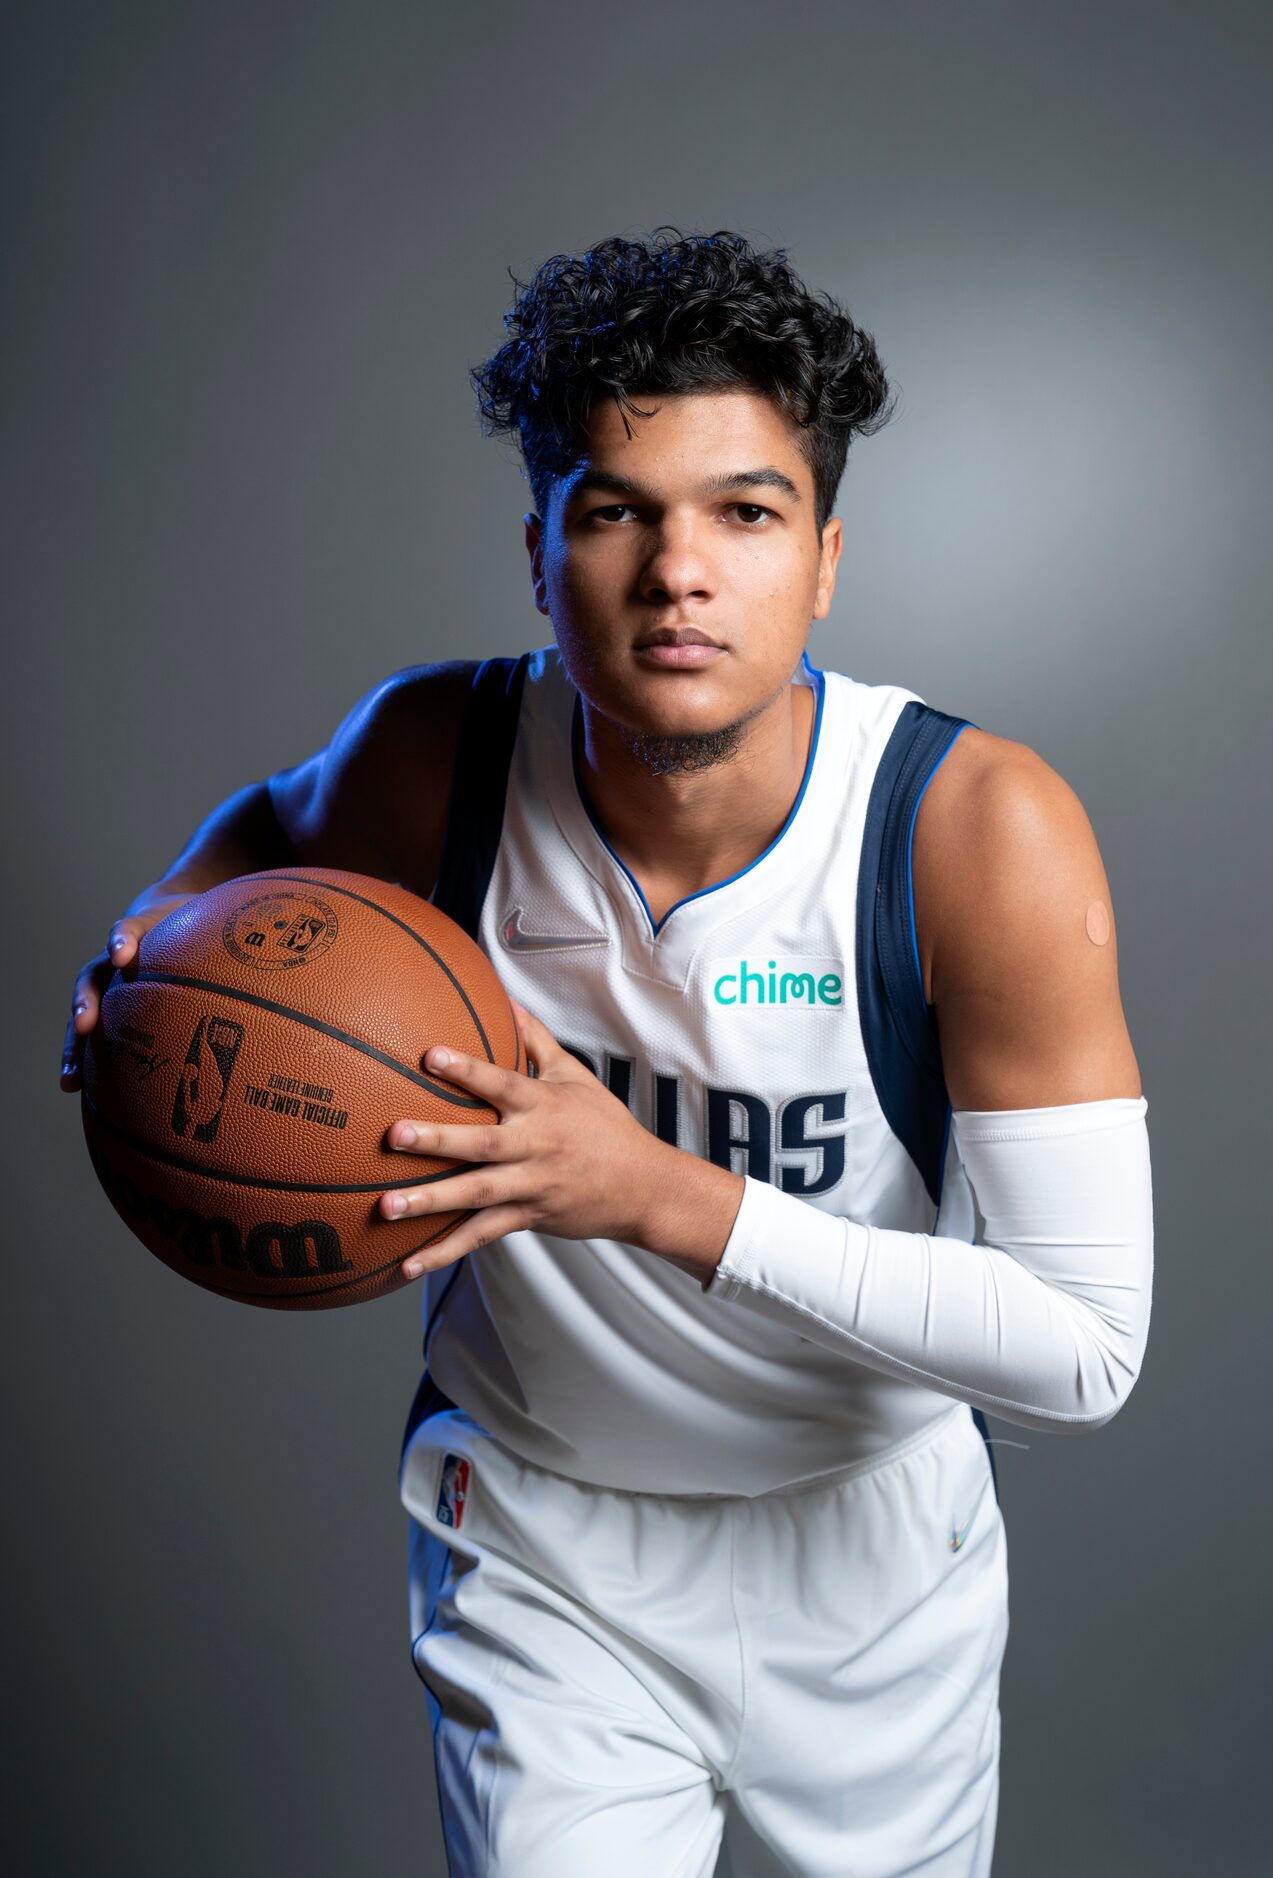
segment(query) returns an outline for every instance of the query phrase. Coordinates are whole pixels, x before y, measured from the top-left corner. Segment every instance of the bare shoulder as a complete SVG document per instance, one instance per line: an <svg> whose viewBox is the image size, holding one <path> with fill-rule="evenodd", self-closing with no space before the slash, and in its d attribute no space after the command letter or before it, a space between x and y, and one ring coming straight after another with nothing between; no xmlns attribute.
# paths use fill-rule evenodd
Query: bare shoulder
<svg viewBox="0 0 1273 1878"><path fill-rule="evenodd" d="M354 705L327 746L302 764L269 779L276 811L300 858L310 864L344 867L398 882L425 896L432 890L440 858L450 786L464 704L478 661L459 660L410 666L390 675Z"/></svg>
<svg viewBox="0 0 1273 1878"><path fill-rule="evenodd" d="M1020 888L1020 870L1034 871L1048 861L1052 866L1101 864L1095 835L1080 800L1062 776L1028 746L968 725L931 779L914 826L914 866L934 875L932 886L942 886L947 874L953 887L973 867L979 891L998 885Z"/></svg>
<svg viewBox="0 0 1273 1878"><path fill-rule="evenodd" d="M970 727L962 732L933 776L916 817L912 855L916 934L927 997L937 1010L949 1080L952 1058L967 1106L1034 1106L1138 1091L1139 1083L1118 992L1116 931L1109 883L1092 825L1077 794L1061 775L1028 746ZM992 1083L998 1100L982 1100ZM979 1074L994 1059L994 1076Z"/></svg>

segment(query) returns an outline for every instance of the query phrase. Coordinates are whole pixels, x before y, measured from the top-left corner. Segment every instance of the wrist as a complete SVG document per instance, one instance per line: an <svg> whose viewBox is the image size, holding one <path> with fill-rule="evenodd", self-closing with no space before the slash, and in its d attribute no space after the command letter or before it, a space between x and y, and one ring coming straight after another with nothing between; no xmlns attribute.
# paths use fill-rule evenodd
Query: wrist
<svg viewBox="0 0 1273 1878"><path fill-rule="evenodd" d="M680 1267L706 1285L721 1259L742 1201L746 1185L742 1176L658 1140L641 1174L643 1189L638 1217L629 1242Z"/></svg>

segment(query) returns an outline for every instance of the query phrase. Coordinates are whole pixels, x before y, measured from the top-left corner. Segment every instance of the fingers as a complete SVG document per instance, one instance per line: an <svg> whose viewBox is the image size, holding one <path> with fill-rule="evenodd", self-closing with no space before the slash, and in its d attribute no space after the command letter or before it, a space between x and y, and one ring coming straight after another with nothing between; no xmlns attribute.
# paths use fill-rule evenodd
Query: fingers
<svg viewBox="0 0 1273 1878"><path fill-rule="evenodd" d="M565 1051L549 1029L517 1000L510 996L510 1001L529 1061L533 1062L539 1072L556 1066L557 1059L562 1059L563 1063L575 1064L576 1060Z"/></svg>
<svg viewBox="0 0 1273 1878"><path fill-rule="evenodd" d="M62 1052L60 1086L63 1091L72 1092L80 1087L80 1063L81 1041L76 1030L76 1018L74 1014L68 1021Z"/></svg>
<svg viewBox="0 0 1273 1878"><path fill-rule="evenodd" d="M518 1177L504 1172L498 1173L485 1168L479 1168L419 1187L393 1190L381 1195L378 1205L382 1217L393 1219L424 1216L441 1212L479 1211L510 1200Z"/></svg>
<svg viewBox="0 0 1273 1878"><path fill-rule="evenodd" d="M135 957L142 937L156 921L153 915L149 917L127 917L114 922L107 943L107 955L113 968L121 968L131 963Z"/></svg>
<svg viewBox="0 0 1273 1878"><path fill-rule="evenodd" d="M142 938L161 919L192 896L180 893L163 895L148 902L144 911L117 919L112 925L105 950L85 965L77 978L73 994L71 1016L66 1028L61 1063L60 1088L66 1092L73 1092L81 1087L84 1042L98 1023L102 995L116 969L126 968L136 959Z"/></svg>
<svg viewBox="0 0 1273 1878"><path fill-rule="evenodd" d="M62 1055L60 1087L70 1093L81 1086L84 1041L96 1025L100 1011L101 996L113 973L115 967L109 949L84 966L77 978L73 994L71 1014L66 1027Z"/></svg>
<svg viewBox="0 0 1273 1878"><path fill-rule="evenodd" d="M512 1142L508 1131L497 1125L489 1126L399 1121L388 1132L387 1145L394 1150L461 1162L506 1160L516 1158L519 1150Z"/></svg>
<svg viewBox="0 0 1273 1878"><path fill-rule="evenodd" d="M458 1226L434 1247L424 1252L413 1254L401 1267L407 1279L417 1278L423 1271L437 1269L455 1263L462 1257L502 1236L526 1228L530 1223L530 1214L525 1206L508 1205L493 1208L476 1218Z"/></svg>
<svg viewBox="0 0 1273 1878"><path fill-rule="evenodd" d="M114 968L108 954L104 952L84 966L76 981L72 1004L72 1026L78 1035L85 1035L92 1029L96 1021L100 1004L100 995Z"/></svg>
<svg viewBox="0 0 1273 1878"><path fill-rule="evenodd" d="M550 1081L593 1081L592 1073L568 1050L563 1047L547 1026L510 995L509 1001L513 1011L532 1072L538 1079Z"/></svg>
<svg viewBox="0 0 1273 1878"><path fill-rule="evenodd" d="M444 1047L435 1047L428 1050L423 1059L424 1067L443 1075L445 1079L481 1096L502 1113L519 1112L527 1106L527 1092L532 1088L527 1077Z"/></svg>
<svg viewBox="0 0 1273 1878"><path fill-rule="evenodd" d="M455 1212L473 1216L453 1228L438 1245L412 1255L401 1267L406 1278L415 1279L425 1270L447 1266L502 1235L525 1228L533 1221L532 1208L509 1191L520 1177L510 1170L471 1165L519 1160L525 1150L502 1125L437 1124L406 1120L395 1123L385 1138L392 1149L470 1164L465 1170L417 1188L399 1189L381 1195L377 1210L388 1220ZM430 1050L424 1059L426 1066L446 1073L447 1078L486 1096L501 1112L509 1112L516 1094L508 1085L523 1081L520 1077L446 1050Z"/></svg>

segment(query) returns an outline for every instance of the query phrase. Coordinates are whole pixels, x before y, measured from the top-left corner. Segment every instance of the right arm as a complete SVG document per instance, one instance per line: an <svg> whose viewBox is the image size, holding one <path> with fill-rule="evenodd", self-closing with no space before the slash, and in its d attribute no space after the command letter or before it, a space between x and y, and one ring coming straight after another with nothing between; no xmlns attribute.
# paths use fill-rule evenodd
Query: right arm
<svg viewBox="0 0 1273 1878"><path fill-rule="evenodd" d="M341 724L330 744L297 766L237 791L211 812L161 878L143 890L111 928L106 949L83 967L76 981L62 1057L61 1088L78 1090L84 1041L97 1023L101 996L114 971L131 963L146 932L187 899L236 876L288 865L329 866L394 881L425 898L433 891L440 862L451 776L462 711L474 667L469 660L414 667L393 675L359 702Z"/></svg>

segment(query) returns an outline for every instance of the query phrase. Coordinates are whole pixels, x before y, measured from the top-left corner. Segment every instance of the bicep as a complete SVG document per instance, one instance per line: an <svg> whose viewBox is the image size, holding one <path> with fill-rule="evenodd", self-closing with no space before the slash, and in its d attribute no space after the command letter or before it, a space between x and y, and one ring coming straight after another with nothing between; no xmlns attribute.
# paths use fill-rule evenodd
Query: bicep
<svg viewBox="0 0 1273 1878"><path fill-rule="evenodd" d="M1093 831L1079 800L1060 777L1028 749L982 735L970 741L963 763L948 762L934 779L916 822L913 862L917 923L923 916L946 1085L956 1110L1037 1108L1140 1095L1140 1082L1118 986L1117 943L1109 886Z"/></svg>
<svg viewBox="0 0 1273 1878"><path fill-rule="evenodd" d="M299 863L347 869L400 883L425 897L432 891L439 862L458 728L473 666L467 660L398 672L363 698L347 715L329 744L302 763L269 778L270 796Z"/></svg>

